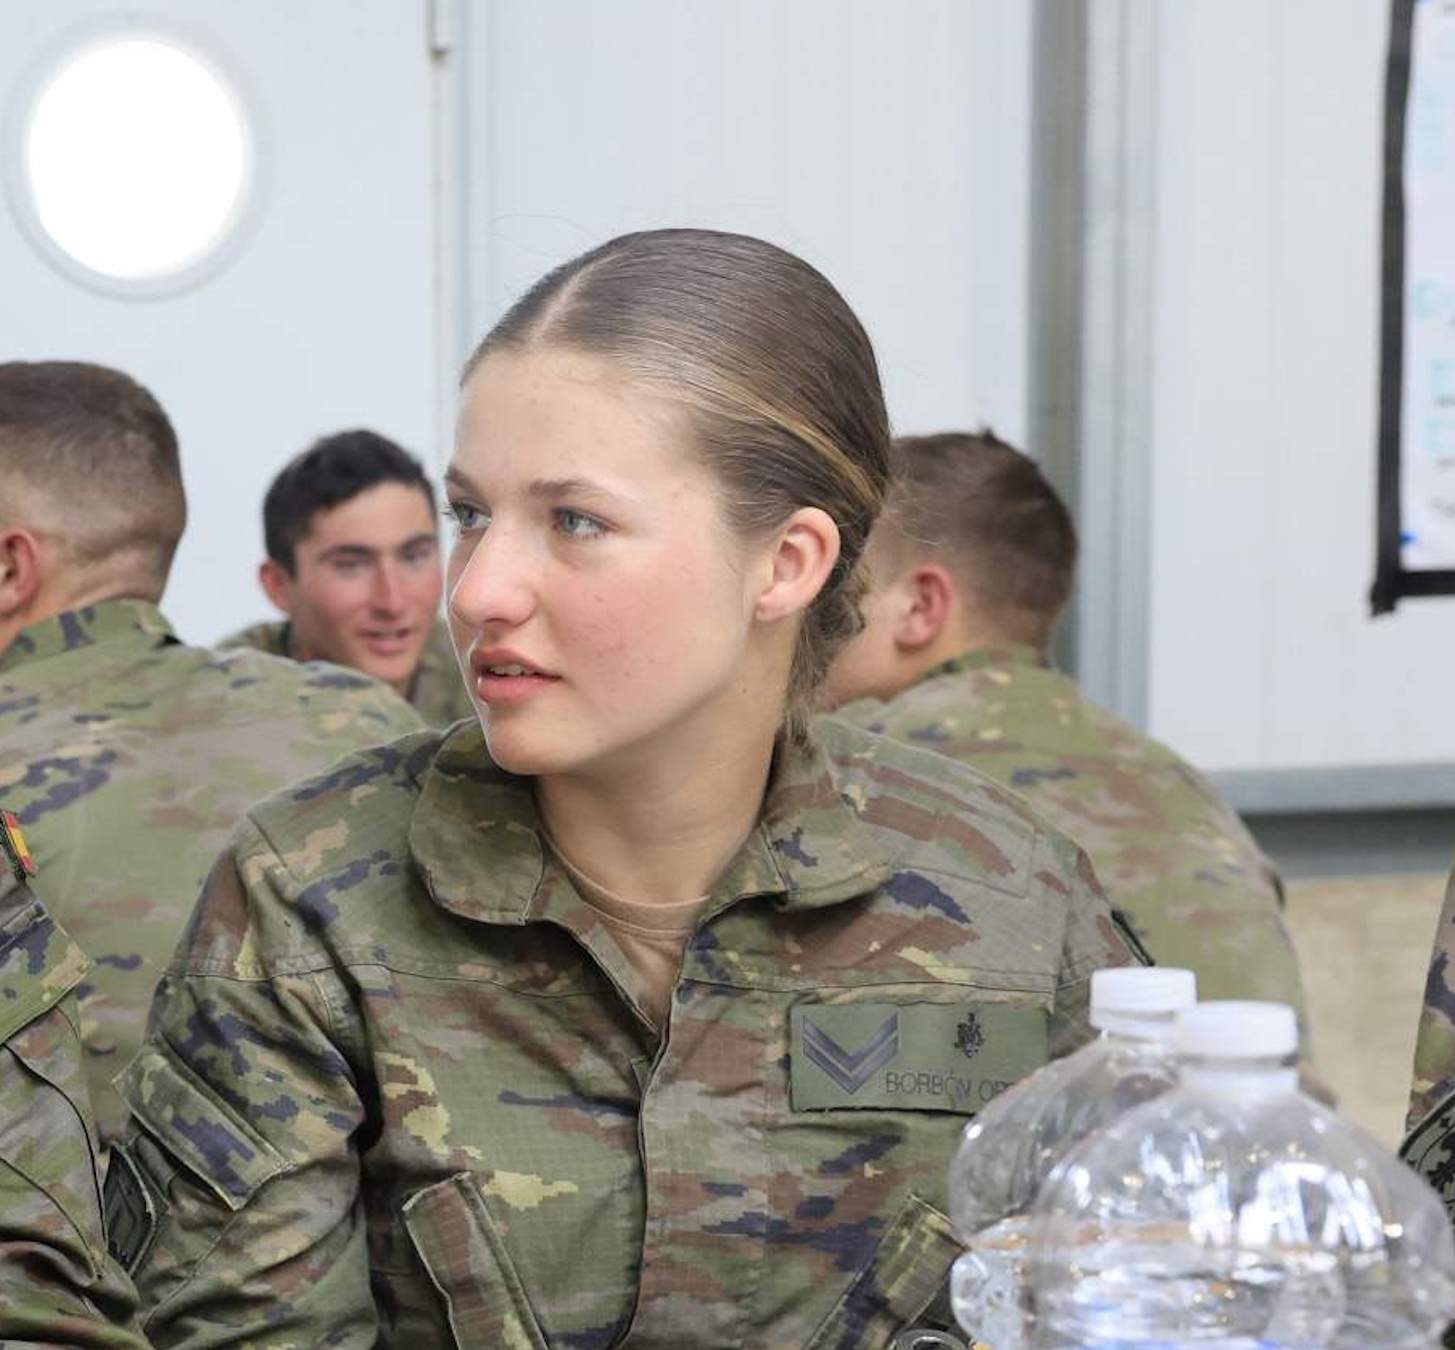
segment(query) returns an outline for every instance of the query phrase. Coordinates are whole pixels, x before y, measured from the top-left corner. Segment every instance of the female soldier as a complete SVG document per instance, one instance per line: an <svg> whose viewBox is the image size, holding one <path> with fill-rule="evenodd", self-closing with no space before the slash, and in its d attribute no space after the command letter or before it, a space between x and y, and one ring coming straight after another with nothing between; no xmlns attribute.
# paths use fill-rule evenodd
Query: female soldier
<svg viewBox="0 0 1455 1350"><path fill-rule="evenodd" d="M658 231L619 238L550 273L516 304L467 363L448 497L457 532L449 578L453 638L481 719L359 755L255 808L216 867L156 1005L150 1043L123 1079L136 1124L110 1184L116 1247L138 1276L155 1344L649 1347L884 1345L931 1304L956 1253L941 1201L946 1163L964 1119L1005 1085L1082 1040L1089 971L1129 959L1083 857L1007 795L953 763L831 724L809 736L806 703L832 652L856 625L854 568L885 490L887 423L874 358L862 327L823 276L762 241L701 231Z"/></svg>

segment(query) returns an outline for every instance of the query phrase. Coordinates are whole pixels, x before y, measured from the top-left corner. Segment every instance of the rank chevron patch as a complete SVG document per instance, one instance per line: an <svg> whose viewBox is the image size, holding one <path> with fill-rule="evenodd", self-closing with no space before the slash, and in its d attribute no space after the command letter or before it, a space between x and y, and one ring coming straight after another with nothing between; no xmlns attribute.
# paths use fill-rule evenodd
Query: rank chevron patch
<svg viewBox="0 0 1455 1350"><path fill-rule="evenodd" d="M857 1049L847 1049L806 1017L802 1029L804 1054L847 1094L852 1095L858 1092L878 1070L895 1058L899 1049L898 1013L892 1013Z"/></svg>

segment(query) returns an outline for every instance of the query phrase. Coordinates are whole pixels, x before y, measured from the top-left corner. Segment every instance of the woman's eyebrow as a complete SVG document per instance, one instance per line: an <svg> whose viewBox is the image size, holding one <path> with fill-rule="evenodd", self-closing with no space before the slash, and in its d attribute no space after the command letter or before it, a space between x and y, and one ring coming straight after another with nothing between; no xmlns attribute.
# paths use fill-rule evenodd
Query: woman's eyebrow
<svg viewBox="0 0 1455 1350"><path fill-rule="evenodd" d="M553 500L564 497L587 496L619 498L623 494L594 480L578 477L571 477L562 479L546 479L533 481L526 490L531 497Z"/></svg>
<svg viewBox="0 0 1455 1350"><path fill-rule="evenodd" d="M452 463L446 470L443 476L444 483L448 486L454 486L466 491L478 492L478 488L465 473Z"/></svg>
<svg viewBox="0 0 1455 1350"><path fill-rule="evenodd" d="M525 488L528 495L538 500L555 501L563 498L578 497L617 500L634 500L633 494L587 477L572 476L558 479L536 479ZM477 497L484 497L483 490L461 469L452 464L443 475L444 484Z"/></svg>

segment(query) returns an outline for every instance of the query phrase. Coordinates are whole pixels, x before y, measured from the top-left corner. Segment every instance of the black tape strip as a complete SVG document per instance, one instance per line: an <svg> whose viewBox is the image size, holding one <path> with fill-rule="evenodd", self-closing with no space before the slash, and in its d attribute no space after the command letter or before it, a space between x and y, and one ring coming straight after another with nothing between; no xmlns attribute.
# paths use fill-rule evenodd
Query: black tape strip
<svg viewBox="0 0 1455 1350"><path fill-rule="evenodd" d="M1405 214L1404 167L1408 98L1412 67L1415 0L1392 0L1386 75L1382 239L1381 334L1376 573L1370 593L1371 612L1376 616L1392 612L1401 599L1455 594L1455 570L1408 571L1403 567L1401 498L1402 404L1404 381L1405 255Z"/></svg>

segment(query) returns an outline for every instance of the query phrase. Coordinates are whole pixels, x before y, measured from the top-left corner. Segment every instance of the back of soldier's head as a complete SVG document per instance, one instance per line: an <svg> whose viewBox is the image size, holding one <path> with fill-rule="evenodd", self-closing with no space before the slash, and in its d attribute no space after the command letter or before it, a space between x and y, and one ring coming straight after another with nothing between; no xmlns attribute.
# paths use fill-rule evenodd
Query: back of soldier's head
<svg viewBox="0 0 1455 1350"><path fill-rule="evenodd" d="M967 605L1003 639L1044 648L1071 593L1078 549L1076 532L1068 510L1033 460L1006 444L987 429L975 434L957 432L898 438L892 448L892 488L879 530L891 567L927 555L940 558L951 571Z"/></svg>
<svg viewBox="0 0 1455 1350"><path fill-rule="evenodd" d="M265 544L268 557L291 573L296 571L296 551L299 541L308 535L317 513L337 507L370 489L391 482L418 489L425 497L431 516L435 511L434 490L420 462L394 441L368 429L354 429L322 437L288 463L275 478L265 496L263 511Z"/></svg>
<svg viewBox="0 0 1455 1350"><path fill-rule="evenodd" d="M25 528L46 540L59 566L94 585L115 582L115 593L159 599L185 525L186 507L176 435L163 409L145 388L119 371L85 362L0 362L0 528Z"/></svg>

